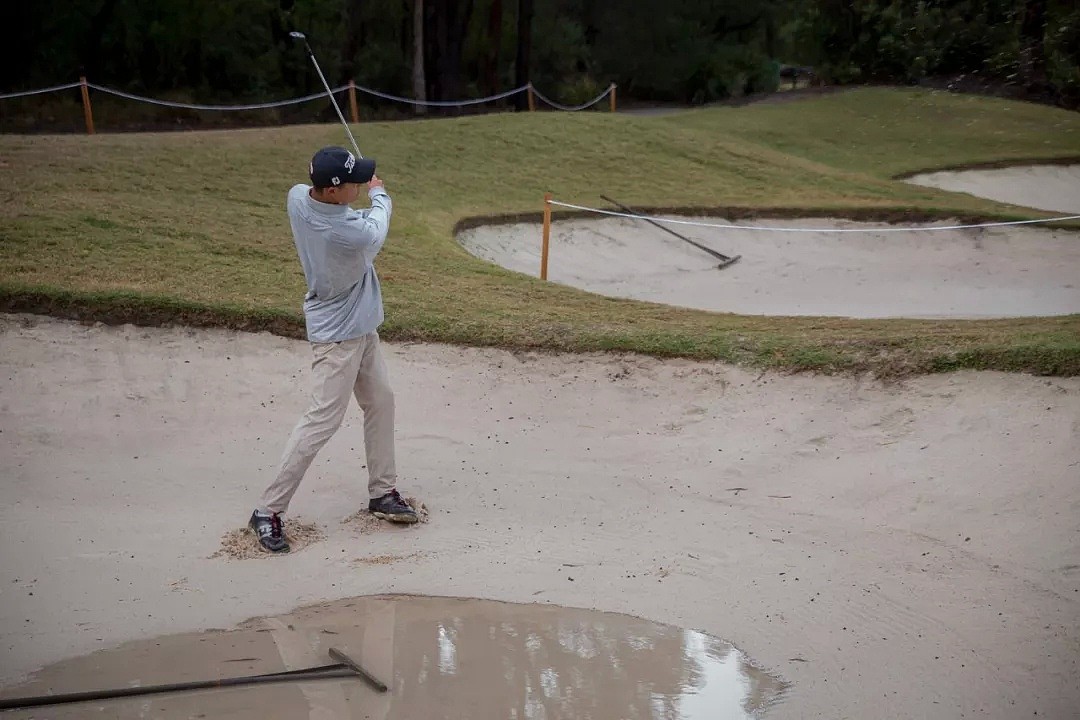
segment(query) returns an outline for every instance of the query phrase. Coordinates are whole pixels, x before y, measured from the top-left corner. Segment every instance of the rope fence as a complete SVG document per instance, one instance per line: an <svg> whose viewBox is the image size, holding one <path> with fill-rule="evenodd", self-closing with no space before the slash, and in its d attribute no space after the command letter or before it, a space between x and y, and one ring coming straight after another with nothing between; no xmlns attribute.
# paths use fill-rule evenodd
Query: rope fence
<svg viewBox="0 0 1080 720"><path fill-rule="evenodd" d="M87 134L94 134L93 116L89 90L93 90L132 101L179 109L210 111L246 111L270 109L300 104L328 97L322 92L295 98L258 103L230 105L217 105L177 102L148 97L89 82L84 76L77 82L31 90L0 94L0 100L6 100L46 94L80 88L84 110ZM415 106L452 108L472 106L505 99L523 93L527 93L529 111L536 111L536 97L547 105L559 111L574 112L591 108L606 98L610 98L610 112L616 112L616 86L613 82L606 90L591 100L576 106L564 105L553 101L538 91L531 83L490 96L458 100L419 100L394 95L360 85L351 80L347 84L331 89L333 95L348 90L352 122L359 123L359 114L356 96L358 92L389 101Z"/></svg>
<svg viewBox="0 0 1080 720"><path fill-rule="evenodd" d="M547 277L552 210L554 206L607 216L646 221L676 235L681 239L717 257L722 261L720 267L724 267L738 260L740 256L728 256L706 247L663 226L661 223L726 230L738 230L793 233L826 233L915 232L976 229L1080 220L1080 214L1036 219L937 226L876 227L871 230L864 228L817 228L735 225L686 220L602 209L554 200L551 193L545 193L542 232L540 278L545 281Z"/></svg>
<svg viewBox="0 0 1080 720"><path fill-rule="evenodd" d="M79 87L82 83L80 82L73 82L73 83L38 89L4 94L0 94L0 99L8 99L51 93Z"/></svg>
<svg viewBox="0 0 1080 720"><path fill-rule="evenodd" d="M595 105L610 95L612 96L612 112L614 112L615 94L616 89L613 83L602 93L588 102L574 106L568 106L557 103L549 99L530 85L532 92L541 100L548 105L560 111L568 111L572 112L586 109Z"/></svg>
<svg viewBox="0 0 1080 720"><path fill-rule="evenodd" d="M173 108L213 111L242 111L262 109L268 109L303 103L317 99L327 97L325 92L316 93L302 97L270 102L239 105L209 105L177 102L161 100L133 94L87 82L87 87L112 95L135 101ZM347 85L332 89L335 94L350 87Z"/></svg>
<svg viewBox="0 0 1080 720"><path fill-rule="evenodd" d="M358 91L384 99L416 106L455 107L461 107L489 102L507 98L530 89L532 85L528 84L523 86L494 95L486 97L473 99L452 101L422 101L388 94L369 88L357 85L354 87Z"/></svg>
<svg viewBox="0 0 1080 720"><path fill-rule="evenodd" d="M822 232L839 233L868 232L862 228L795 228L725 224L673 219L607 210L550 200L550 204L557 206L604 215L657 222L729 230L808 233L818 233ZM872 232L914 232L971 229L1054 222L1080 219L1080 215L1071 215L1052 218L940 226L900 227L890 227L874 228Z"/></svg>

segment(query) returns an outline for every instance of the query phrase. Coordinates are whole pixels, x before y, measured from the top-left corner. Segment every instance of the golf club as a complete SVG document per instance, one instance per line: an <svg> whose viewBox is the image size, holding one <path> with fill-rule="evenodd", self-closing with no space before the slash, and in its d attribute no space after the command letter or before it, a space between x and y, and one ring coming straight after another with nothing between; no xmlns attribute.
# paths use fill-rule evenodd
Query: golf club
<svg viewBox="0 0 1080 720"><path fill-rule="evenodd" d="M296 39L303 40L308 53L317 72L344 127L358 158L364 157L360 151L353 135L342 113L326 80L321 71L314 54L306 38L306 34L296 31L291 31L290 36Z"/></svg>

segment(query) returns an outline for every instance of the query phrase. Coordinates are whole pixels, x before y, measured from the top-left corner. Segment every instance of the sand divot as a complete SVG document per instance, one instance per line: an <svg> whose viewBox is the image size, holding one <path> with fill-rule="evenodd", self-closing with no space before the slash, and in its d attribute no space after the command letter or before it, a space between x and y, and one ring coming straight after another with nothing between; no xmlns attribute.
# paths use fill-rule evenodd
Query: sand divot
<svg viewBox="0 0 1080 720"><path fill-rule="evenodd" d="M356 530L361 534L370 534L391 526L408 528L408 525L386 521L377 518L365 508L358 511L342 520L342 524L347 525ZM404 497L405 501L418 512L419 524L430 522L430 513L425 503L414 497Z"/></svg>
<svg viewBox="0 0 1080 720"><path fill-rule="evenodd" d="M264 558L276 555L265 550L260 546L254 532L248 527L229 530L223 535L220 549L210 556L211 559L222 557L239 560ZM326 537L321 528L315 523L304 523L294 519L285 519L284 530L290 546L289 554L293 554Z"/></svg>
<svg viewBox="0 0 1080 720"><path fill-rule="evenodd" d="M356 566L363 565L387 565L424 556L426 553L416 552L412 552L404 555L386 554L363 557L359 557L352 560L352 565Z"/></svg>

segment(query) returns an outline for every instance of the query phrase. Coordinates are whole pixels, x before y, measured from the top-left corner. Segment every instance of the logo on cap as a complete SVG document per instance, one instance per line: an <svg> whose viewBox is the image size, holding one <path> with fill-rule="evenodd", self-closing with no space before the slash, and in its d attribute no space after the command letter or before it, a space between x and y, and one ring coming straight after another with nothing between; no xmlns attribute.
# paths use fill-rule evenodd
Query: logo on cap
<svg viewBox="0 0 1080 720"><path fill-rule="evenodd" d="M360 162L361 158L344 148L336 146L323 148L315 153L309 164L309 174L313 183L317 186L324 187L336 187L349 182L366 182L373 172L374 162L370 160L365 160L362 166Z"/></svg>

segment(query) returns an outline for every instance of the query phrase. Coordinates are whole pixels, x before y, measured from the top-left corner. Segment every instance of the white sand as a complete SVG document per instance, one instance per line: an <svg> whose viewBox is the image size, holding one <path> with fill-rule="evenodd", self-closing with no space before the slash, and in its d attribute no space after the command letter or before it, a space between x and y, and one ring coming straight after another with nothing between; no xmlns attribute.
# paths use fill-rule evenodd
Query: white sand
<svg viewBox="0 0 1080 720"><path fill-rule="evenodd" d="M708 310L753 315L833 316L864 318L983 318L1060 315L1080 312L1080 233L1029 226L949 231L924 229L958 222L911 225L913 232L876 232L883 227L904 227L824 218L730 222L708 217L675 218L699 222L789 228L823 228L820 234L734 230L678 225L666 226L727 256L742 255L737 263L718 271L716 259L647 222L598 216L594 219L553 222L548 280L606 295ZM1080 166L1043 166L991 170L933 173L912 177L910 182L1040 209L1080 213ZM458 239L474 255L514 271L539 277L541 230L535 223L479 227L463 232ZM830 233L828 228L862 229L866 232Z"/></svg>
<svg viewBox="0 0 1080 720"><path fill-rule="evenodd" d="M671 226L677 232L729 256L742 255L738 262L718 271L717 259L645 221L608 217L553 222L550 246L548 279L603 295L709 310L754 315L838 316L864 318L980 318L1071 314L1080 312L1080 233L1027 227L948 231L874 232L884 225L829 219L769 220L737 224L774 227L866 228L859 233L795 233ZM483 226L462 232L458 240L475 256L518 272L539 277L541 230L537 224ZM689 220L718 223L724 220L698 217Z"/></svg>
<svg viewBox="0 0 1080 720"><path fill-rule="evenodd" d="M794 684L788 699L768 718L1067 718L1080 706L1080 499L1080 381L979 372L933 376L888 389L859 379L763 376L713 364L602 356L539 356L422 345L393 346L387 358L398 397L402 491L424 498L433 515L425 525L363 535L340 522L365 502L360 416L356 408L316 462L292 509L294 518L319 524L327 538L289 557L242 561L211 559L223 533L244 523L306 401L309 351L304 343L264 335L172 329L106 328L8 316L0 326L0 452L4 498L0 513L0 679L8 684L48 662L165 633L231 626L249 617L287 612L300 604L373 593L408 592L560 604L622 612L693 628L730 640L765 668Z"/></svg>
<svg viewBox="0 0 1080 720"><path fill-rule="evenodd" d="M919 185L968 194L1025 207L1071 214L1080 214L1080 164L1072 165L1043 165L1011 167L998 169L951 171L920 174L909 178L909 182Z"/></svg>

